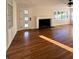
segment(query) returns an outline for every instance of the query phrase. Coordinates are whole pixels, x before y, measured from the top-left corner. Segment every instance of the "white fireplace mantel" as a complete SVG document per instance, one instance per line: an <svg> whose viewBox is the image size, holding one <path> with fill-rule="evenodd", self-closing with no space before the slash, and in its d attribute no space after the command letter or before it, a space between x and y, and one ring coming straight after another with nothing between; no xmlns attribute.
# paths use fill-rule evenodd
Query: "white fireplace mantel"
<svg viewBox="0 0 79 59"><path fill-rule="evenodd" d="M51 19L52 22L52 18L50 17L37 17L36 22L36 28L39 29L39 20L44 19Z"/></svg>

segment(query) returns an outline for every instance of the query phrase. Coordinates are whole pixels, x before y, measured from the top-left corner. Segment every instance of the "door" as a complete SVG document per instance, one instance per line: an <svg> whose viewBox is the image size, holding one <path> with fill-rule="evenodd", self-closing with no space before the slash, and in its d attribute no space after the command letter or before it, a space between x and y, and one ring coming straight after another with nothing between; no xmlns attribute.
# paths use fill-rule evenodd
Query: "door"
<svg viewBox="0 0 79 59"><path fill-rule="evenodd" d="M24 29L29 29L29 11L28 10L24 10Z"/></svg>

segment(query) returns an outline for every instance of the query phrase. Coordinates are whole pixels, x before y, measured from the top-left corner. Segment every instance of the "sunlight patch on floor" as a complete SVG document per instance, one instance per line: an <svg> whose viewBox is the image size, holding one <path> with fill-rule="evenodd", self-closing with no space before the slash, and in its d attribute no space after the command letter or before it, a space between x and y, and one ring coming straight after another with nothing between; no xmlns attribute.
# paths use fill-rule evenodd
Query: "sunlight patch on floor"
<svg viewBox="0 0 79 59"><path fill-rule="evenodd" d="M73 52L73 48L70 47L57 41L56 40L52 40L52 39L42 35L39 35L39 37L43 39L52 43L68 51Z"/></svg>

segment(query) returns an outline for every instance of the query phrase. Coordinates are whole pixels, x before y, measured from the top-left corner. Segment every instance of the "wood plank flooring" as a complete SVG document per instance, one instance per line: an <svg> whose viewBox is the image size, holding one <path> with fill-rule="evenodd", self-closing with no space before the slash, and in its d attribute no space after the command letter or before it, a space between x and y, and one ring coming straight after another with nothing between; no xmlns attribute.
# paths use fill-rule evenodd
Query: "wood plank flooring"
<svg viewBox="0 0 79 59"><path fill-rule="evenodd" d="M45 40L39 37L39 35L43 35L47 37L57 41L68 46L72 48L73 46L73 42L72 38L73 40L72 36L73 38L72 31L72 25L64 25L66 26L61 26L53 28L48 28L37 30L26 30L18 31L8 50L7 53L7 55L8 59L73 59L73 53L66 50L60 47Z"/></svg>

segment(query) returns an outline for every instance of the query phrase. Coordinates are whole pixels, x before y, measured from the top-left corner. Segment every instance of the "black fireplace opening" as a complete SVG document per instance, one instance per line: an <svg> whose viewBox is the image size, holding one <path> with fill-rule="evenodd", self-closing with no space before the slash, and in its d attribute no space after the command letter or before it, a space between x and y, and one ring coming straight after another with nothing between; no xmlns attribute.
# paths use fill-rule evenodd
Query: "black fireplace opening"
<svg viewBox="0 0 79 59"><path fill-rule="evenodd" d="M51 27L50 20L52 19L40 19L39 22L39 28L50 28Z"/></svg>

